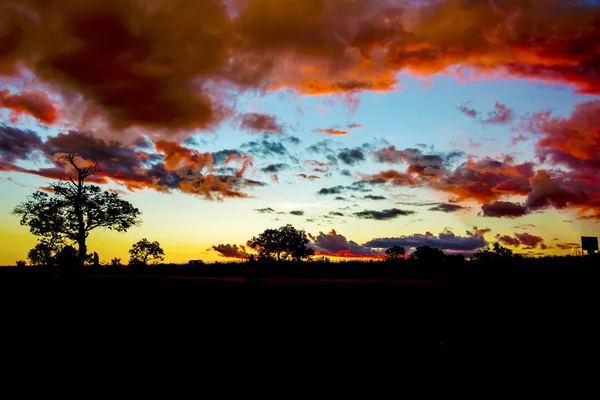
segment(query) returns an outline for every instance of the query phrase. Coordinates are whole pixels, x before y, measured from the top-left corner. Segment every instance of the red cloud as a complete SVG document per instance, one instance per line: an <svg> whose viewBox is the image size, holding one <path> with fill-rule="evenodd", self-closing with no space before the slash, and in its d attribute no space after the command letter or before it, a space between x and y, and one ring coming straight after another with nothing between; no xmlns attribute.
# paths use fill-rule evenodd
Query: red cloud
<svg viewBox="0 0 600 400"><path fill-rule="evenodd" d="M223 2L211 1L158 0L153 8L138 2L90 0L82 4L67 1L29 2L3 10L1 24L4 28L0 34L0 72L16 76L24 69L68 95L78 94L94 105L115 128L134 126L191 130L208 128L230 116L230 94L250 90L272 90L287 88L303 94L342 93L350 104L355 100L353 93L366 90L383 91L395 90L398 73L405 70L424 75L451 73L463 78L465 67L477 76L494 74L572 84L582 93L600 94L600 60L597 41L600 31L597 20L600 4L570 0L526 0L404 2L360 0L349 3L345 1L292 1L268 0Z"/></svg>
<svg viewBox="0 0 600 400"><path fill-rule="evenodd" d="M47 125L51 125L57 120L58 112L54 102L50 100L45 92L39 91L23 91L17 94L12 94L7 90L0 90L0 107L8 108L17 115L28 114L34 117L41 122Z"/></svg>

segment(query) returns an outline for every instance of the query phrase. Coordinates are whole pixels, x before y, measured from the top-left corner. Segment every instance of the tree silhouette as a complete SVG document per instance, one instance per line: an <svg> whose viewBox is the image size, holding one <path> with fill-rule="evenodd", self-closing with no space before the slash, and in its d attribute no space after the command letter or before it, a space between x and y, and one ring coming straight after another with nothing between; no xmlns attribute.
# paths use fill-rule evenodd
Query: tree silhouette
<svg viewBox="0 0 600 400"><path fill-rule="evenodd" d="M278 261L285 260L294 260L299 261L314 255L314 250L307 246L310 242L304 230L297 230L291 224L275 229L267 229L257 237L254 237L248 241L248 246L259 252L259 259L274 259Z"/></svg>
<svg viewBox="0 0 600 400"><path fill-rule="evenodd" d="M148 262L156 262L164 260L165 253L157 241L149 242L146 237L134 244L129 251L130 255L129 265L147 265Z"/></svg>
<svg viewBox="0 0 600 400"><path fill-rule="evenodd" d="M497 242L495 242L490 249L486 249L478 251L474 255L475 260L480 261L494 261L510 259L516 257L511 250L502 246Z"/></svg>
<svg viewBox="0 0 600 400"><path fill-rule="evenodd" d="M428 246L421 246L416 248L416 250L411 254L411 258L418 261L433 265L437 263L443 262L445 259L445 255L443 251L439 249Z"/></svg>
<svg viewBox="0 0 600 400"><path fill-rule="evenodd" d="M395 245L386 250L385 252L387 261L397 261L404 258L405 253L405 249L406 248Z"/></svg>
<svg viewBox="0 0 600 400"><path fill-rule="evenodd" d="M20 204L13 210L13 214L21 218L20 224L29 226L31 233L47 241L57 241L68 240L78 244L78 255L77 264L83 267L87 254L86 240L91 230L98 228L102 228L124 232L131 227L141 223L139 218L140 212L128 202L119 198L118 193L107 191L102 191L100 187L85 184L86 179L99 171L97 164L86 167L79 167L76 162L77 154L67 154L60 157L62 161L74 168L77 176L50 185L52 195L42 191L37 191L26 201Z"/></svg>

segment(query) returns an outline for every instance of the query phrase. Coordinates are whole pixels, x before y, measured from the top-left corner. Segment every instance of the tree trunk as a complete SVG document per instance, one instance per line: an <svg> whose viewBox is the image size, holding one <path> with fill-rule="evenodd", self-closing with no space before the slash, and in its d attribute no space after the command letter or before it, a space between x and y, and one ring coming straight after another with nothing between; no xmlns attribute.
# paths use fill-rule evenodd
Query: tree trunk
<svg viewBox="0 0 600 400"><path fill-rule="evenodd" d="M78 267L83 268L85 261L87 253L87 249L86 245L85 234L84 235L79 237L78 240Z"/></svg>

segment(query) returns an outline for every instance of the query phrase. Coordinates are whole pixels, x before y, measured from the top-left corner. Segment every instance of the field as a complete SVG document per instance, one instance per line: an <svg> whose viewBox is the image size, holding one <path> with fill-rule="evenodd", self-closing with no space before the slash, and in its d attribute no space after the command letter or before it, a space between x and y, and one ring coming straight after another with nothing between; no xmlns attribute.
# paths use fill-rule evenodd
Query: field
<svg viewBox="0 0 600 400"><path fill-rule="evenodd" d="M189 381L228 385L281 385L297 388L385 384L414 386L418 382L427 382L438 389L442 382L460 390L471 390L483 383L503 386L548 384L578 377L580 384L591 377L587 364L597 356L597 281L580 276L563 277L526 274L509 279L390 278L354 279L239 277L202 279L160 275L92 275L77 281L63 281L53 277L35 278L4 271L0 282L5 326L3 330L4 360L11 360L12 371L53 371L57 358L76 367L71 373L89 376L109 375L129 380L174 377Z"/></svg>

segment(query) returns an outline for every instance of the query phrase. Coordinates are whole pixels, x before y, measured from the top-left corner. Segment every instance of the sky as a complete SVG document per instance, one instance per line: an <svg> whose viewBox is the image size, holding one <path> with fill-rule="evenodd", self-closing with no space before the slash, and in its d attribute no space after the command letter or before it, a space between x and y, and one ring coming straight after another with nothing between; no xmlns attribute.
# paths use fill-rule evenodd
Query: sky
<svg viewBox="0 0 600 400"><path fill-rule="evenodd" d="M10 211L32 193L73 172L58 159L64 153L79 153L81 163L98 162L101 170L90 183L117 192L141 211L143 224L124 233L94 229L88 238L88 248L106 262L115 257L127 260L130 246L142 238L159 241L166 254L165 262L184 263L189 260L220 261L246 259L251 251L245 243L266 229L290 224L306 231L317 254L335 258L377 258L393 244L410 250L425 244L452 253L471 254L497 241L518 253L529 255L571 254L580 245L580 236L600 236L600 5L594 1L564 0L239 0L73 1L0 0L0 265L11 265L24 258L37 241Z"/></svg>

